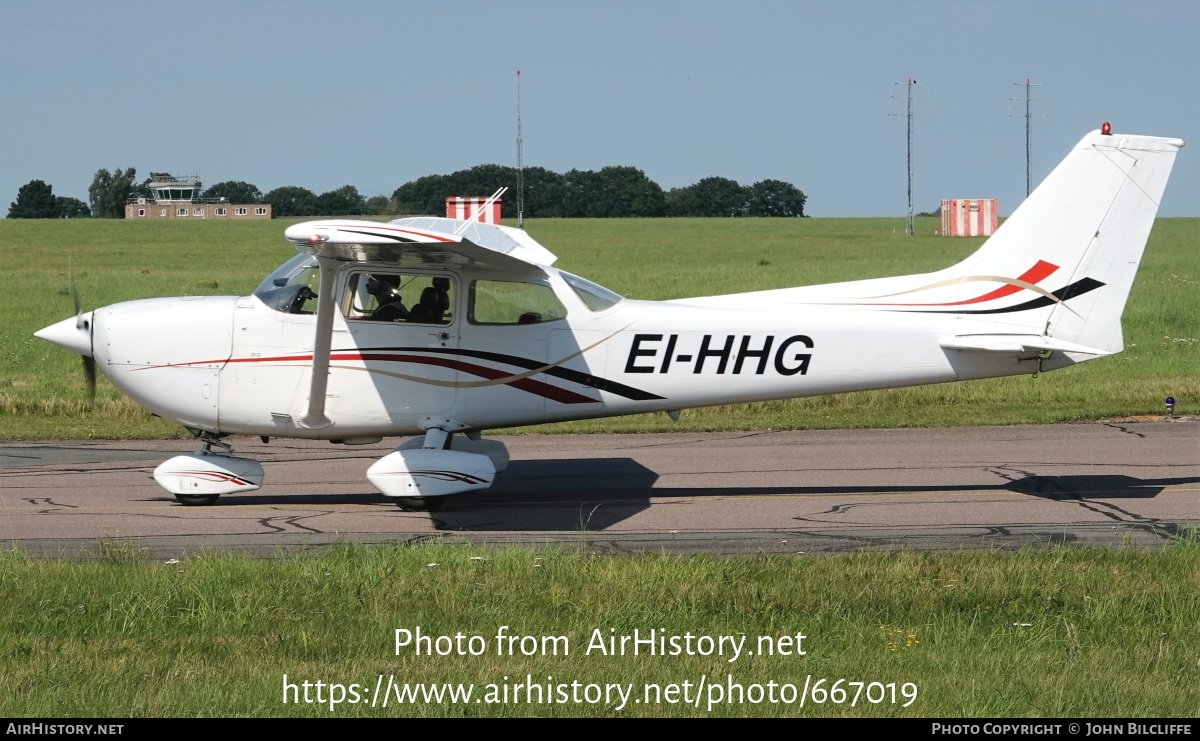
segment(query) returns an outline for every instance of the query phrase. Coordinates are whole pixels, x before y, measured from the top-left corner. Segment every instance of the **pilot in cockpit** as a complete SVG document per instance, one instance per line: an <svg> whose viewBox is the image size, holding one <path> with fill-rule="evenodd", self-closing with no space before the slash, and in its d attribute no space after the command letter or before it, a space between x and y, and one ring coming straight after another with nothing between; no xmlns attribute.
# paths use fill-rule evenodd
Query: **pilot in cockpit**
<svg viewBox="0 0 1200 741"><path fill-rule="evenodd" d="M396 322L407 321L409 313L404 306L398 289L400 277L385 275L377 277L372 275L367 277L366 288L367 292L375 298L378 305L368 318L371 321Z"/></svg>

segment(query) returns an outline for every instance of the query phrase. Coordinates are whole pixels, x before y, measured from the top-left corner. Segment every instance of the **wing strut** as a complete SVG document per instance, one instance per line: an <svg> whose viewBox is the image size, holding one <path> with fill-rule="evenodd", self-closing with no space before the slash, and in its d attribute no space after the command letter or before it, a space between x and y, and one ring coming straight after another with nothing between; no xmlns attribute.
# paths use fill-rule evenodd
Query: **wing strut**
<svg viewBox="0 0 1200 741"><path fill-rule="evenodd" d="M339 259L318 254L316 258L320 268L320 282L313 353L312 373L307 414L298 422L301 426L311 429L326 428L334 423L325 414L325 410L334 315L336 309L335 292L336 275L339 264Z"/></svg>

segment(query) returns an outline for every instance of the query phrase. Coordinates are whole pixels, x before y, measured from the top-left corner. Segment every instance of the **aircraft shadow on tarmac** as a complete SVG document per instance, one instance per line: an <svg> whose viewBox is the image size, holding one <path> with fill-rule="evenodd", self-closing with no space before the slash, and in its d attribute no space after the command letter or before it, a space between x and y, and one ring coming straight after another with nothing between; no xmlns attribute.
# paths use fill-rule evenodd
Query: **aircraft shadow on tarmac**
<svg viewBox="0 0 1200 741"><path fill-rule="evenodd" d="M1121 498L1144 499L1156 497L1166 486L1200 483L1200 477L1144 479L1121 475L1084 475L1046 476L1010 469L990 469L1003 480L988 484L865 486L816 485L696 488L654 488L660 475L631 458L529 460L512 462L490 490L454 495L440 511L427 515L438 530L453 531L469 530L570 532L595 531L606 529L650 507L651 497L725 498L779 496L863 496L916 493L1009 491L1054 501ZM273 494L269 489L245 495L224 497L215 507L247 505L290 505L387 504L388 499L376 493L332 494ZM804 479L804 471L797 471L797 479Z"/></svg>
<svg viewBox="0 0 1200 741"><path fill-rule="evenodd" d="M1019 493L1059 501L1087 499L1150 499L1161 493L1167 486L1200 483L1200 477L1191 477L1143 479L1122 475L1097 475L1043 476L1030 474L1022 478L1011 481L1002 488Z"/></svg>
<svg viewBox="0 0 1200 741"><path fill-rule="evenodd" d="M880 495L927 492L966 492L1009 491L1054 500L1129 498L1147 499L1155 497L1168 486L1200 482L1200 477L1144 479L1121 475L1042 476L1024 472L1004 483L976 485L914 486L802 486L691 488L653 488L659 475L632 459L584 459L543 461L515 461L491 490L455 496L454 505L435 513L432 518L438 529L457 530L481 527L481 515L491 506L527 505L526 512L507 512L503 520L487 522L488 530L596 531L606 528L649 507L650 497L759 497L777 495Z"/></svg>

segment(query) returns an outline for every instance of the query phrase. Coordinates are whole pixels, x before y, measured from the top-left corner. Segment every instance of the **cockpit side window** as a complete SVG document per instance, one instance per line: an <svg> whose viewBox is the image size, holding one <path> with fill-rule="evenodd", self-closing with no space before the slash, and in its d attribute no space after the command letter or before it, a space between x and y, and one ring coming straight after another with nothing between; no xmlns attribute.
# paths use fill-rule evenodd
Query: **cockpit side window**
<svg viewBox="0 0 1200 741"><path fill-rule="evenodd" d="M342 302L343 313L348 320L417 324L447 325L452 322L455 304L453 280L445 276L404 274L377 271L351 273Z"/></svg>
<svg viewBox="0 0 1200 741"><path fill-rule="evenodd" d="M472 324L535 324L565 319L567 310L550 287L543 284L501 281L476 280L472 282L469 318Z"/></svg>

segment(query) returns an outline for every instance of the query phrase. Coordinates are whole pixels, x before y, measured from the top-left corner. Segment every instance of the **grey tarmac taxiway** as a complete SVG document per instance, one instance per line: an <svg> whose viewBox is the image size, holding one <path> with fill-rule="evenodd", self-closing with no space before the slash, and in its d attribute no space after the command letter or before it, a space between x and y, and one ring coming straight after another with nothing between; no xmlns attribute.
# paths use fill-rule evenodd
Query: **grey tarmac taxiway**
<svg viewBox="0 0 1200 741"><path fill-rule="evenodd" d="M433 539L580 546L606 552L821 553L869 549L1007 549L1060 543L1155 548L1189 533L1200 521L1200 422L1180 420L1031 426L879 430L575 435L519 435L504 437L514 460L491 490L455 496L434 514L402 512L367 482L364 471L399 441L350 448L319 442L233 438L236 453L263 462L267 481L258 492L224 496L212 507L184 507L149 478L159 461L197 448L195 440L0 443L0 541L5 548L45 555L86 556L118 543L163 558L228 547L267 556L324 548L340 542L383 543Z"/></svg>

